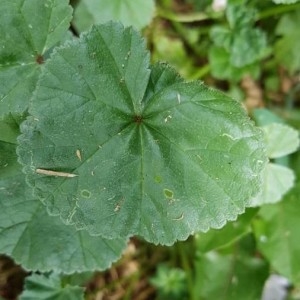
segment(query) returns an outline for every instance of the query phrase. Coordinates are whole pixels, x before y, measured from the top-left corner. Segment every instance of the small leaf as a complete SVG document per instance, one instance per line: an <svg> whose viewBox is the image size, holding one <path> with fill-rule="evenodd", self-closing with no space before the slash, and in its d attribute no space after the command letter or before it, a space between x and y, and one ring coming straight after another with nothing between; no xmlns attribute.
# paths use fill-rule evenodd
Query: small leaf
<svg viewBox="0 0 300 300"><path fill-rule="evenodd" d="M76 41L58 49L46 63L30 110L31 116L22 126L23 135L19 138L20 146L18 152L29 182L34 189L34 193L47 205L50 214L59 216L68 224L73 224L79 229L86 229L92 234L111 238L138 235L153 243L171 244L178 240L183 240L196 231L207 231L210 227L220 228L229 220L233 220L243 212L250 199L258 193L261 182L259 174L263 169L266 161L262 131L254 126L239 103L198 82L185 83L168 65L149 65L149 54L145 48L145 43L137 32L115 23L109 23L95 27ZM65 178L38 174L35 169L42 169L75 174L75 178ZM78 149L81 155L79 160Z"/></svg>
<svg viewBox="0 0 300 300"><path fill-rule="evenodd" d="M195 74L195 68L191 59L190 58L184 43L180 37L176 38L173 36L169 36L168 28L162 28L161 24L154 24L150 26L153 33L153 37L152 40L153 44L153 48L151 52L151 56L154 61L166 61L170 64L175 67L178 72L186 78L190 76L194 72Z"/></svg>
<svg viewBox="0 0 300 300"><path fill-rule="evenodd" d="M19 300L48 300L52 299L59 300L84 300L84 288L77 286L65 285L67 286L62 286L60 276L53 273L48 276L44 275L33 274L25 279L25 289L21 295Z"/></svg>
<svg viewBox="0 0 300 300"><path fill-rule="evenodd" d="M295 187L286 195L282 201L276 204L263 206L258 214L262 217L254 222L254 230L258 246L259 249L269 262L276 272L286 277L293 283L299 283L300 279L300 254L299 247L300 241L299 237L300 217L299 219L300 211L300 196L300 185L298 182Z"/></svg>
<svg viewBox="0 0 300 300"><path fill-rule="evenodd" d="M21 122L25 119L25 115L7 114L9 115L3 116L0 120L0 141L2 141L8 143L16 144L18 135L20 134L19 130L19 126Z"/></svg>
<svg viewBox="0 0 300 300"><path fill-rule="evenodd" d="M293 187L295 178L294 172L290 169L286 167L277 164L269 163L263 172L263 182L264 180L263 186L262 193L256 196L252 201L252 206L259 206L270 203L275 203L281 200L283 195L289 191Z"/></svg>
<svg viewBox="0 0 300 300"><path fill-rule="evenodd" d="M227 55L230 67L236 68L244 74L247 74L249 67L257 62L268 54L266 35L262 30L253 26L255 19L256 11L249 7L244 7L243 5L230 3L227 7L226 14L229 26L213 26L210 32L210 35L215 45L219 48L224 50ZM210 53L210 60L213 58L217 60L215 47L214 49L212 53ZM233 70L232 78L236 77ZM240 68L247 68L244 70Z"/></svg>
<svg viewBox="0 0 300 300"><path fill-rule="evenodd" d="M126 240L122 239L109 240L99 237L93 237L84 231L75 231L73 227L64 225L59 219L48 215L45 208L39 200L34 199L32 192L25 183L25 177L21 172L20 166L17 162L15 151L15 145L6 143L0 142L0 253L6 254L11 256L26 269L31 270L37 270L44 272L54 270L58 272L71 273L76 271L80 272L88 270L100 270L108 268L112 263L120 257L123 250L126 246Z"/></svg>
<svg viewBox="0 0 300 300"><path fill-rule="evenodd" d="M0 11L5 13L1 13L0 24L0 117L9 113L22 113L27 109L29 101L36 84L44 58L50 48L60 41L67 31L72 15L72 9L68 4L69 0L48 0L44 1L36 0L0 0Z"/></svg>
<svg viewBox="0 0 300 300"><path fill-rule="evenodd" d="M226 246L232 243L246 234L250 232L250 223L254 216L257 212L257 209L247 209L245 213L239 216L237 220L232 222L228 222L223 228L216 230L217 229L212 229L205 233L197 233L196 238L197 250L204 253L221 247Z"/></svg>
<svg viewBox="0 0 300 300"><path fill-rule="evenodd" d="M276 43L274 48L275 50L275 57L278 63L282 64L287 67L291 74L300 69L300 53L298 50L300 47L300 34L299 30L300 14L300 10L298 9L293 12L289 14L284 14L281 18L277 26L276 31L277 34L282 36Z"/></svg>
<svg viewBox="0 0 300 300"><path fill-rule="evenodd" d="M171 268L164 265L159 265L156 272L155 276L150 279L150 283L157 289L158 293L158 299L170 299L174 300L181 299L186 299L186 293L187 287L186 274L183 269L175 268Z"/></svg>
<svg viewBox="0 0 300 300"><path fill-rule="evenodd" d="M265 133L267 142L267 154L269 158L276 158L281 157L287 155L296 151L299 146L300 141L299 139L299 135L298 131L289 126L283 124L275 123L270 124L262 127Z"/></svg>
<svg viewBox="0 0 300 300"><path fill-rule="evenodd" d="M238 252L239 248L237 247L234 252L234 254L226 255L213 251L203 254L199 254L195 262L195 275L196 277L194 287L193 295L196 295L195 299L210 299L247 300L260 299L264 282L267 278L269 271L267 264L260 258L247 255L242 255Z"/></svg>
<svg viewBox="0 0 300 300"><path fill-rule="evenodd" d="M282 119L278 116L268 109L264 108L257 108L252 111L252 117L257 125L261 127L264 126L269 125L273 123L284 123L284 120Z"/></svg>
<svg viewBox="0 0 300 300"><path fill-rule="evenodd" d="M106 0L81 0L77 6L75 10L74 17L74 22L79 31L84 31L89 29L94 24L100 23L104 23L112 20L115 21L119 21L127 26L133 26L138 29L142 29L144 27L149 24L154 14L155 5L153 0Z"/></svg>
<svg viewBox="0 0 300 300"><path fill-rule="evenodd" d="M256 78L260 75L260 66L257 64L251 64L240 68L233 66L230 62L230 54L223 48L212 46L209 51L208 56L209 54L209 60L211 68L212 75L217 78L222 79L229 79L233 81L238 81L242 79L246 75L251 75L251 77Z"/></svg>

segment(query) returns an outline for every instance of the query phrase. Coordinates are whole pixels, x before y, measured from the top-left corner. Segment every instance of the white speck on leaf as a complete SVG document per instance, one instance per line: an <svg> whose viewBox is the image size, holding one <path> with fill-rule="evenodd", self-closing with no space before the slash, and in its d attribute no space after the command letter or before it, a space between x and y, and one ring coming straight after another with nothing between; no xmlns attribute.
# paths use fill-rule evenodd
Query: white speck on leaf
<svg viewBox="0 0 300 300"><path fill-rule="evenodd" d="M76 150L76 155L81 162L82 160L81 151L80 150Z"/></svg>
<svg viewBox="0 0 300 300"><path fill-rule="evenodd" d="M171 119L173 118L171 117L173 116L169 115L164 119L165 124L166 123Z"/></svg>
<svg viewBox="0 0 300 300"><path fill-rule="evenodd" d="M178 92L177 94L177 98L179 105L181 102L181 96Z"/></svg>
<svg viewBox="0 0 300 300"><path fill-rule="evenodd" d="M79 176L76 174L63 172L59 172L50 170L40 169L39 168L34 171L38 174L51 176L62 177L73 178Z"/></svg>

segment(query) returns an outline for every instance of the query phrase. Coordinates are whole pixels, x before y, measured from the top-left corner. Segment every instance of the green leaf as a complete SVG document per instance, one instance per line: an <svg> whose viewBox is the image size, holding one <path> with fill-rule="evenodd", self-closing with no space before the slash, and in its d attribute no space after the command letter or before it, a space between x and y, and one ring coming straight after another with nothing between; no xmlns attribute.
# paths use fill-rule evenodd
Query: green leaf
<svg viewBox="0 0 300 300"><path fill-rule="evenodd" d="M25 119L25 115L19 114L21 115L12 114L8 114L0 119L0 141L2 141L8 143L16 144L18 135L20 134L19 130L19 126L21 122Z"/></svg>
<svg viewBox="0 0 300 300"><path fill-rule="evenodd" d="M254 230L257 240L258 248L276 271L289 279L292 283L299 283L300 279L300 255L299 246L300 242L299 237L300 217L299 219L300 209L299 201L300 199L300 185L298 182L295 187L285 196L283 200L275 205L267 205L262 207L259 214L261 218L256 220L254 223Z"/></svg>
<svg viewBox="0 0 300 300"><path fill-rule="evenodd" d="M266 48L266 38L264 33L259 29L255 29L248 27L240 29L232 30L222 27L213 27L211 31L211 36L216 46L224 47L229 55L229 60L231 65L238 68L244 67L253 63L257 61L264 56Z"/></svg>
<svg viewBox="0 0 300 300"><path fill-rule="evenodd" d="M239 0L237 1L229 1L229 2L226 8L226 15L230 28L244 28L248 26L253 24L255 20L257 15L257 11L253 8L248 5L240 5L244 2Z"/></svg>
<svg viewBox="0 0 300 300"><path fill-rule="evenodd" d="M248 67L253 64L258 62L262 58L266 56L267 52L267 42L265 33L258 28L253 28L253 24L255 20L256 11L254 9L238 4L228 4L226 11L226 14L229 26L213 26L210 32L211 38L216 46L222 49L226 52L230 66L236 68L241 68ZM212 56L216 58L216 50L209 50L215 52ZM240 72L247 71L247 70L240 70ZM233 75L235 75L233 70Z"/></svg>
<svg viewBox="0 0 300 300"><path fill-rule="evenodd" d="M115 21L119 21L127 26L133 26L137 28L137 29L141 29L150 23L151 20L154 15L155 4L153 0L134 0L136 1L128 0L81 0L75 10L74 17L74 22L79 31L84 31L89 29L94 24L100 23L104 23L112 20Z"/></svg>
<svg viewBox="0 0 300 300"><path fill-rule="evenodd" d="M175 268L171 268L165 265L159 265L156 272L155 276L150 279L150 283L157 289L159 294L158 299L170 299L174 300L179 299L185 299L186 290L187 290L186 274L183 269Z"/></svg>
<svg viewBox="0 0 300 300"><path fill-rule="evenodd" d="M230 62L230 54L223 48L212 46L210 49L208 54L211 67L211 71L213 76L220 79L229 79L233 81L238 81L244 77L242 76L249 75L254 78L258 77L260 73L260 66L257 64L253 64L239 68L234 66Z"/></svg>
<svg viewBox="0 0 300 300"><path fill-rule="evenodd" d="M235 254L223 255L213 251L203 254L199 254L195 263L195 272L196 276L193 295L196 295L195 299L211 299L234 300L247 300L260 299L264 282L267 278L269 271L266 263L260 258L247 255L242 255L235 250Z"/></svg>
<svg viewBox="0 0 300 300"><path fill-rule="evenodd" d="M44 57L52 46L61 40L68 28L72 15L72 9L68 4L69 0L48 0L44 1L36 0L0 0L0 12L6 12L1 14L0 27L0 117L11 112L21 113L27 109L30 97L35 87Z"/></svg>
<svg viewBox="0 0 300 300"><path fill-rule="evenodd" d="M152 28L153 36L152 40L153 44L153 48L151 52L151 56L153 61L166 61L170 64L175 67L175 68L184 78L188 78L194 72L195 74L195 68L193 65L192 60L190 60L189 55L186 50L184 42L179 38L168 36L168 31L161 26L153 24ZM197 35L198 38L198 32Z"/></svg>
<svg viewBox="0 0 300 300"><path fill-rule="evenodd" d="M68 285L64 286L61 285L61 280L59 275L53 273L48 276L35 274L30 276L25 279L25 289L21 295L19 300L33 300L31 299L38 300L84 300L84 288L76 286L72 286Z"/></svg>
<svg viewBox="0 0 300 300"><path fill-rule="evenodd" d="M197 233L196 238L197 250L204 253L227 245L232 243L246 234L250 232L250 223L257 211L257 209L247 209L245 213L240 216L237 220L232 222L228 222L224 227L218 230L212 229L205 233Z"/></svg>
<svg viewBox="0 0 300 300"><path fill-rule="evenodd" d="M115 22L95 27L76 41L58 49L44 67L30 111L32 116L22 126L23 135L19 138L20 146L18 152L29 182L33 186L35 194L47 205L50 214L59 216L68 224L73 224L79 229L86 229L92 234L109 238L139 235L154 243L171 244L178 240L183 240L196 231L207 231L210 227L220 228L229 220L233 220L243 212L250 199L256 195L261 185L260 174L266 162L262 131L254 126L239 103L198 82L185 83L168 65L149 65L149 55L139 34L131 28L124 28ZM78 175L73 177L47 176L36 169L50 170Z"/></svg>
<svg viewBox="0 0 300 300"><path fill-rule="evenodd" d="M257 108L252 111L252 117L257 125L261 127L264 126L269 125L273 123L284 123L284 120L274 113L268 109L264 108Z"/></svg>
<svg viewBox="0 0 300 300"><path fill-rule="evenodd" d="M16 162L15 145L6 143L0 142L0 252L11 256L26 269L31 270L38 270L43 272L54 270L59 272L70 273L77 271L96 270L100 270L108 268L113 262L119 258L123 250L126 246L126 240L109 240L99 237L91 237L86 231L75 231L73 227L64 225L58 218L49 216L41 202L33 197L31 191L25 183L25 177L21 172L20 165Z"/></svg>
<svg viewBox="0 0 300 300"><path fill-rule="evenodd" d="M300 47L300 34L299 30L300 14L300 8L292 13L283 15L278 24L276 30L276 34L283 36L275 43L275 57L278 63L282 64L287 67L290 72L293 73L300 69L300 52L298 51Z"/></svg>
<svg viewBox="0 0 300 300"><path fill-rule="evenodd" d="M267 154L269 158L276 158L284 156L294 152L298 149L300 143L298 131L287 125L276 123L272 123L262 127L265 133L267 144Z"/></svg>
<svg viewBox="0 0 300 300"><path fill-rule="evenodd" d="M270 203L275 203L281 200L283 195L289 191L293 187L295 179L294 172L290 169L286 167L277 164L269 163L263 172L263 179L264 181L263 186L262 193L256 196L252 201L252 206L259 206Z"/></svg>

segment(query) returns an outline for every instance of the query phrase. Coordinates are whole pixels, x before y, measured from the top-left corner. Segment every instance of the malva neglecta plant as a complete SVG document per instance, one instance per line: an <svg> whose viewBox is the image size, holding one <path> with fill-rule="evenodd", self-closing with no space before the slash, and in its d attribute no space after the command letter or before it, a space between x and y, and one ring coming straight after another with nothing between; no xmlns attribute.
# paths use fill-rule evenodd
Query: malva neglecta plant
<svg viewBox="0 0 300 300"><path fill-rule="evenodd" d="M274 154L272 147L276 142L265 141L279 128L256 127L239 102L199 81L186 81L167 63L150 63L150 54L140 33L132 27L125 27L116 21L94 26L78 38L72 36L67 32L73 11L66 0L1 0L0 5L1 16L0 25L0 197L0 252L10 256L27 270L46 272L70 273L106 269L120 257L130 237L136 236L154 244L171 245L196 233L220 228L244 213L246 207L261 205L268 169L278 167L268 163L268 158L282 156L295 150L298 146L297 133L292 139L292 149ZM290 129L281 124L282 131Z"/></svg>

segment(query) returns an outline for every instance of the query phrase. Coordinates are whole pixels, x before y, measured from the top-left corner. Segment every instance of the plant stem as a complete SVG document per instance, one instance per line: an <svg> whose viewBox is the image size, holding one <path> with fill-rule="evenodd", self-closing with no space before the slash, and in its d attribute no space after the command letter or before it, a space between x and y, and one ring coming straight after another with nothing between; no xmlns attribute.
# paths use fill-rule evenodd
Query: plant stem
<svg viewBox="0 0 300 300"><path fill-rule="evenodd" d="M205 65L196 71L196 72L191 75L191 79L198 79L198 80L202 78L210 72L211 68L210 64L207 64Z"/></svg>
<svg viewBox="0 0 300 300"><path fill-rule="evenodd" d="M181 263L186 275L189 297L190 300L196 300L198 299L194 297L194 282L193 278L192 269L187 258L188 255L187 254L185 251L183 244L179 242L177 245L180 257Z"/></svg>
<svg viewBox="0 0 300 300"><path fill-rule="evenodd" d="M296 4L284 5L278 5L265 10L259 13L256 20L257 21L267 18L277 15L282 14L287 12L292 11L298 8L300 8L300 3L294 3Z"/></svg>

